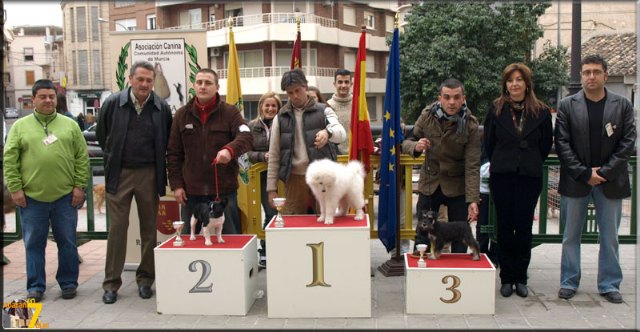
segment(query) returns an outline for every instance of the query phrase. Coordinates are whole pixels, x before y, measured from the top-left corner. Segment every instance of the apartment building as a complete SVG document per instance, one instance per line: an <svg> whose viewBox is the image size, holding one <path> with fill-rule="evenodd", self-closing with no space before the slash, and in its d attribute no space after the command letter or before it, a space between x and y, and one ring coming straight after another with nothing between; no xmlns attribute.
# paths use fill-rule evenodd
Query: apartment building
<svg viewBox="0 0 640 332"><path fill-rule="evenodd" d="M112 77L110 60L108 56L109 44L109 1L88 1L62 0L61 5L63 14L64 36L64 48L66 91L70 112L75 115L90 113L97 115L97 110L104 99L111 94L110 85Z"/></svg>
<svg viewBox="0 0 640 332"><path fill-rule="evenodd" d="M220 77L220 95L226 95L228 54L229 18L232 18L234 35L238 53L243 96L245 101L245 118L250 119L256 116L259 96L268 91L275 91L284 95L280 88L280 80L282 73L289 69L293 42L296 36L296 18L300 19L302 47L302 65L310 84L318 87L326 98L330 98L335 90L333 86L334 74L337 69L344 68L354 71L361 26L365 26L367 35L366 90L368 107L372 123L381 123L388 51L386 40L393 30L395 12L399 6L398 1L380 2L349 1L231 1L212 3L204 3L200 1L109 1L109 26L111 31L169 29L201 30L205 33L209 67L217 71Z"/></svg>
<svg viewBox="0 0 640 332"><path fill-rule="evenodd" d="M25 110L33 110L32 91L32 86L38 79L50 79L59 85L64 66L62 62L62 28L55 26L19 26L14 28L9 35L13 38L6 51L6 59L7 69L6 76L12 90L7 92L7 98L12 98L6 105Z"/></svg>

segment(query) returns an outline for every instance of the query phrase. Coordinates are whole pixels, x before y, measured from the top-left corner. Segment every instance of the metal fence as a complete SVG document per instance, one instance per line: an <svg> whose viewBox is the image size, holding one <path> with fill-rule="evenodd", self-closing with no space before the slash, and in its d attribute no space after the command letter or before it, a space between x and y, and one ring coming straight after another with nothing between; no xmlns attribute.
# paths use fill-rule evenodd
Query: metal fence
<svg viewBox="0 0 640 332"><path fill-rule="evenodd" d="M559 171L559 160L553 154L544 162L543 179L543 187L533 225L533 246L545 243L561 243L563 227L559 221L559 197L557 190ZM263 214L260 202L260 174L267 171L266 163L256 163L249 170L249 184L240 186L238 193L239 204L241 209L242 229L244 233L254 233L263 240L265 236L262 228ZM403 188L412 188L404 191L404 199L400 207L402 217L400 234L402 239L413 239L415 235L415 224L416 220L415 205L417 201L417 171L424 160L423 156L417 158L407 155L401 155L401 170L404 177ZM623 200L623 213L619 236L620 244L637 244L637 176L636 169L637 157L632 156L630 166L632 197ZM109 220L108 213L100 216L100 223L96 226L96 215L94 210L93 191L87 189L86 218L78 219L78 240L83 241L91 239L107 239ZM371 239L378 238L377 225L378 197L374 174L378 171L380 160L379 156L371 155L372 171L368 173L365 183L365 197L367 201L366 209L371 221ZM593 206L591 205L585 224L582 237L582 243L598 243L598 235ZM18 208L15 214L15 221L9 222L3 235L3 247L22 238L20 223L20 213ZM489 224L482 227L482 233L489 233L491 240L496 242L495 221L495 211L492 205L489 214ZM91 169L103 166L102 158L90 158ZM347 162L347 156L339 156L339 162ZM93 179L91 177L88 188L93 188Z"/></svg>

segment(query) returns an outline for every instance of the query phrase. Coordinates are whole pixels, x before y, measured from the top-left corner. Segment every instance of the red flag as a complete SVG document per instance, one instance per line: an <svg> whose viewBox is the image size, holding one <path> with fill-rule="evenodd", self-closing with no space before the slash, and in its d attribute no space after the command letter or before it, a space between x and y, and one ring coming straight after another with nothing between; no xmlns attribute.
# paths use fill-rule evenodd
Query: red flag
<svg viewBox="0 0 640 332"><path fill-rule="evenodd" d="M294 43L291 61L291 69L299 68L303 67L301 65L301 38L300 25L299 18L297 18L297 35L296 39Z"/></svg>
<svg viewBox="0 0 640 332"><path fill-rule="evenodd" d="M349 150L350 160L358 160L362 161L367 172L370 170L370 159L369 155L373 153L373 142L365 91L366 69L366 32L362 31L356 58L356 66L354 76L354 85L352 107L350 135L350 148Z"/></svg>

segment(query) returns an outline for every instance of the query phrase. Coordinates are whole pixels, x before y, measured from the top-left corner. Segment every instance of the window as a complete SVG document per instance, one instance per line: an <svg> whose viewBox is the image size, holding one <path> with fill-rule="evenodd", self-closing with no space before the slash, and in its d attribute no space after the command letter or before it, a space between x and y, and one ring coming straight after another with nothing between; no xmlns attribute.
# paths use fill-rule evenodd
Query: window
<svg viewBox="0 0 640 332"><path fill-rule="evenodd" d="M24 61L34 61L34 52L33 48L24 48Z"/></svg>
<svg viewBox="0 0 640 332"><path fill-rule="evenodd" d="M291 60L292 49L276 49L276 66L281 67L287 67L287 71L290 66ZM311 49L311 58L308 67L317 67L317 49ZM307 49L302 47L301 59L301 63L303 67L307 67ZM304 73L308 75L311 75L311 73Z"/></svg>
<svg viewBox="0 0 640 332"><path fill-rule="evenodd" d="M343 7L343 23L346 25L356 26L356 19L355 8L349 7Z"/></svg>
<svg viewBox="0 0 640 332"><path fill-rule="evenodd" d="M256 68L263 67L263 57L262 50L252 50L248 51L238 51L238 62L239 68ZM230 53L226 52L224 58L224 66L228 68L228 57Z"/></svg>
<svg viewBox="0 0 640 332"><path fill-rule="evenodd" d="M84 7L76 7L76 21L77 37L77 41L80 42L86 42L87 40L86 14L86 8Z"/></svg>
<svg viewBox="0 0 640 332"><path fill-rule="evenodd" d="M181 11L179 17L179 25L184 27L185 26L189 28L199 28L202 22L201 13L201 8L196 8L198 9L193 9Z"/></svg>
<svg viewBox="0 0 640 332"><path fill-rule="evenodd" d="M136 29L137 23L135 18L131 18L127 19L117 20L115 22L115 31L135 31Z"/></svg>
<svg viewBox="0 0 640 332"><path fill-rule="evenodd" d="M114 0L114 7L116 8L128 6L136 4L134 0Z"/></svg>
<svg viewBox="0 0 640 332"><path fill-rule="evenodd" d="M242 19L243 14L243 10L240 6L240 8L230 9L225 10L225 19L228 19L229 17L233 17L234 19L234 26L243 26L243 17ZM231 6L227 5L226 8L230 7ZM224 21L227 22L226 20Z"/></svg>
<svg viewBox="0 0 640 332"><path fill-rule="evenodd" d="M88 51L86 50L79 50L78 53L78 60L79 68L78 66L79 76L79 85L88 85L89 83L89 72Z"/></svg>
<svg viewBox="0 0 640 332"><path fill-rule="evenodd" d="M26 85L33 85L35 82L35 71L29 70L27 71L25 71L25 79Z"/></svg>
<svg viewBox="0 0 640 332"><path fill-rule="evenodd" d="M98 7L92 5L91 10L91 28L92 40L95 41L99 41L100 35L99 31L99 27L100 21L98 20L99 16Z"/></svg>
<svg viewBox="0 0 640 332"><path fill-rule="evenodd" d="M147 15L146 18L147 25L146 28L148 30L155 30L156 28L156 15L154 14L150 15Z"/></svg>
<svg viewBox="0 0 640 332"><path fill-rule="evenodd" d="M355 65L356 57L356 53L345 53L344 56L344 68L350 70L351 72L355 72Z"/></svg>
<svg viewBox="0 0 640 332"><path fill-rule="evenodd" d="M74 8L70 8L70 28L71 42L75 42L75 21L74 12Z"/></svg>
<svg viewBox="0 0 640 332"><path fill-rule="evenodd" d="M386 19L385 28L387 32L391 32L392 33L394 29L394 25L395 21L394 17L389 15L385 16Z"/></svg>
<svg viewBox="0 0 640 332"><path fill-rule="evenodd" d="M101 61L100 50L93 50L92 52L93 74L93 80L94 84L100 84L102 83L101 72Z"/></svg>
<svg viewBox="0 0 640 332"><path fill-rule="evenodd" d="M370 121L378 120L377 119L377 106L376 102L377 98L375 97L366 97L367 107L369 114Z"/></svg>
<svg viewBox="0 0 640 332"><path fill-rule="evenodd" d="M78 81L78 75L77 77L78 70L77 63L76 52L74 49L72 52L72 71L73 69L72 85L76 85Z"/></svg>
<svg viewBox="0 0 640 332"><path fill-rule="evenodd" d="M375 55L371 54L367 54L366 57L366 72L369 73L375 73Z"/></svg>
<svg viewBox="0 0 640 332"><path fill-rule="evenodd" d="M368 29L372 29L375 30L375 17L373 13L369 12L364 12L364 18L365 24Z"/></svg>

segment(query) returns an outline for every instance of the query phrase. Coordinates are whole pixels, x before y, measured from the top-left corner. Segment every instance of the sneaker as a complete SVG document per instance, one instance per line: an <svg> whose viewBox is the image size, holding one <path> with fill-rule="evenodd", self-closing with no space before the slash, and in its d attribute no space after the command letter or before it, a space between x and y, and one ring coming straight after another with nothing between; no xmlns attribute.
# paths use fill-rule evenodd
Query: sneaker
<svg viewBox="0 0 640 332"><path fill-rule="evenodd" d="M37 303L42 301L43 296L43 292L35 290L33 291L29 291L27 297L28 301L29 300L33 299Z"/></svg>
<svg viewBox="0 0 640 332"><path fill-rule="evenodd" d="M561 288L558 293L558 297L562 299L571 299L576 294L576 290L564 288Z"/></svg>
<svg viewBox="0 0 640 332"><path fill-rule="evenodd" d="M613 303L622 303L623 301L623 299L621 295L618 291L614 291L606 293L601 293L600 295L606 298L607 301Z"/></svg>
<svg viewBox="0 0 640 332"><path fill-rule="evenodd" d="M64 290L63 288L61 294L63 299L72 299L76 297L77 293L77 292L76 288L65 288Z"/></svg>
<svg viewBox="0 0 640 332"><path fill-rule="evenodd" d="M266 256L260 256L259 260L258 265L260 268L266 268Z"/></svg>

